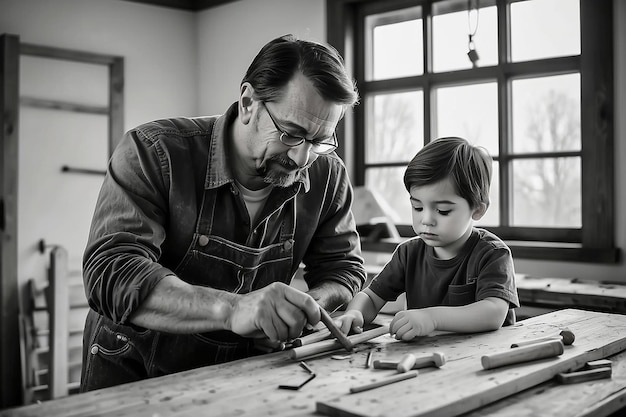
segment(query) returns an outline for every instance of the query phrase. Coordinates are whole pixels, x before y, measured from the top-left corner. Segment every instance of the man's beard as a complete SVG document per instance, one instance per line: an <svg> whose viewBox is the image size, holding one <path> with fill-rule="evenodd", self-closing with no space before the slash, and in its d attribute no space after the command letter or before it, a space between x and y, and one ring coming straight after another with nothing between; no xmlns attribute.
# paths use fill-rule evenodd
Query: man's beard
<svg viewBox="0 0 626 417"><path fill-rule="evenodd" d="M285 155L275 155L268 160L264 169L261 169L259 173L263 178L265 183L280 187L290 187L296 180L300 178L303 169L299 168L294 162ZM283 169L278 168L277 165L283 168Z"/></svg>

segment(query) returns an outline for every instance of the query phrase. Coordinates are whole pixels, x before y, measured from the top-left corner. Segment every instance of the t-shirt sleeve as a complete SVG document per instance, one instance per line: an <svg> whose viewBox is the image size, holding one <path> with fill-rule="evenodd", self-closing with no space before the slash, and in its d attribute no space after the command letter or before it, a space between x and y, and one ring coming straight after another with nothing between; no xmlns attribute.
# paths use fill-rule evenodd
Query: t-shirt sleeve
<svg viewBox="0 0 626 417"><path fill-rule="evenodd" d="M399 295L405 292L405 280L406 258L407 246L401 243L394 252L391 259L375 277L369 285L368 288L381 298L387 301L395 301Z"/></svg>
<svg viewBox="0 0 626 417"><path fill-rule="evenodd" d="M505 247L496 247L489 251L483 259L482 258L477 280L476 300L481 300L490 297L497 297L509 302L510 308L517 308L520 306L516 287L513 260L509 249Z"/></svg>

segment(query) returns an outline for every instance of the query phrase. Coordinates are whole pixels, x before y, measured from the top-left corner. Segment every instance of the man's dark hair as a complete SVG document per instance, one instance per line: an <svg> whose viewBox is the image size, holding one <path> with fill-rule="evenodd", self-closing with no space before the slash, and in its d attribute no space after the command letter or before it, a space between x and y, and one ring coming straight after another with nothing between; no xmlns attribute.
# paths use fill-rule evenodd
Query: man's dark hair
<svg viewBox="0 0 626 417"><path fill-rule="evenodd" d="M458 195L465 199L472 208L478 208L482 202L489 206L489 193L492 171L492 158L483 147L471 145L467 140L457 137L444 137L433 141L424 146L409 163L404 175L404 182L406 189L410 192L411 187L429 185L449 177Z"/></svg>
<svg viewBox="0 0 626 417"><path fill-rule="evenodd" d="M249 82L254 89L256 98L261 101L268 102L274 101L282 95L282 89L298 70L312 82L319 94L326 100L352 107L357 103L359 98L355 83L347 73L342 57L333 47L310 41L301 40L288 33L267 43L256 56L249 67L241 83Z"/></svg>

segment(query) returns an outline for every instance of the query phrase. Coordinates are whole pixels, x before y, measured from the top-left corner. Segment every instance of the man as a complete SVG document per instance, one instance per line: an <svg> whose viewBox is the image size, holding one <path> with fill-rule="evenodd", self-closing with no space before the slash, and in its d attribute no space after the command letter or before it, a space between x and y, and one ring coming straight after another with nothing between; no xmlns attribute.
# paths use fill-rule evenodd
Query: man
<svg viewBox="0 0 626 417"><path fill-rule="evenodd" d="M358 93L335 49L287 35L267 43L251 64L241 84L238 100L221 117L179 118L150 122L126 133L111 159L96 207L83 263L85 287L91 309L85 325L81 390L85 391L256 355L258 346L273 347L299 336L307 323L316 324L320 319L320 307L331 310L349 301L365 281L358 237L351 212L352 190L344 164L333 151L338 147L334 129L347 110L358 102ZM288 285L302 261L306 265L304 277L309 287L307 294Z"/></svg>

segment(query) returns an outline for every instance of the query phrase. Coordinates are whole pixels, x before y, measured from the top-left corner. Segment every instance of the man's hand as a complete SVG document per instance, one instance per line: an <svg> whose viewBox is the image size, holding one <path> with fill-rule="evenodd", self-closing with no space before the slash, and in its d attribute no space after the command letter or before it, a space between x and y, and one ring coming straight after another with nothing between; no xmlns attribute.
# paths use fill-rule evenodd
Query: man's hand
<svg viewBox="0 0 626 417"><path fill-rule="evenodd" d="M395 338L399 340L409 341L419 336L424 336L436 330L437 324L427 310L413 309L397 312L390 324L390 334L395 334Z"/></svg>
<svg viewBox="0 0 626 417"><path fill-rule="evenodd" d="M301 291L282 283L274 283L263 288L236 298L229 320L229 327L231 331L242 336L258 338L266 337L272 341L287 341L299 337L307 322L315 326L320 320L319 305L312 297Z"/></svg>

